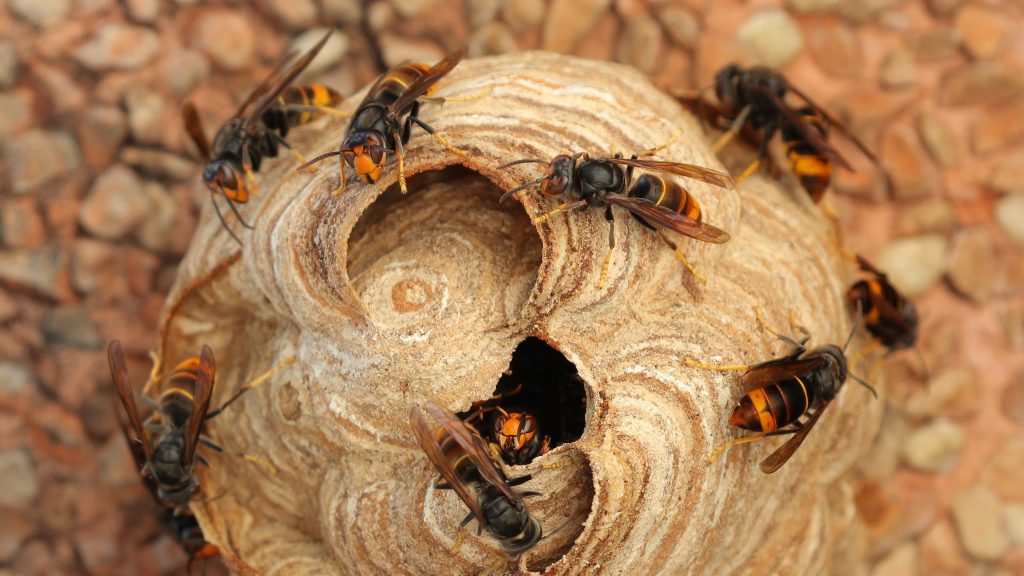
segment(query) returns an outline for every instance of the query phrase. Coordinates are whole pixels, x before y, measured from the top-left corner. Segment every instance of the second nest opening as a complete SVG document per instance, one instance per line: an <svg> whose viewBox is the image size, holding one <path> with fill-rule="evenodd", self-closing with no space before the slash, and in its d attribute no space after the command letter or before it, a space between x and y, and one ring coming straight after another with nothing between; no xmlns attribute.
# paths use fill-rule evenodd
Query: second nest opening
<svg viewBox="0 0 1024 576"><path fill-rule="evenodd" d="M470 421L480 432L499 447L506 463L512 465L526 464L555 447L578 440L585 429L586 399L585 388L576 368L562 353L538 338L530 337L521 342L513 354L509 369L499 378L491 398L476 402L473 407L458 416Z"/></svg>

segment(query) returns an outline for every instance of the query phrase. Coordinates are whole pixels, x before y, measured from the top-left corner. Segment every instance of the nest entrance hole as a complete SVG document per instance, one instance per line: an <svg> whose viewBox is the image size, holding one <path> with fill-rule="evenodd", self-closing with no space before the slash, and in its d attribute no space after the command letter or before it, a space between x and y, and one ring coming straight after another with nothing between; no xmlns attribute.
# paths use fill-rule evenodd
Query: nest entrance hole
<svg viewBox="0 0 1024 576"><path fill-rule="evenodd" d="M520 204L516 202L498 203L503 191L482 175L462 166L453 166L442 169L420 173L408 179L408 193L403 194L397 182L390 186L360 215L350 235L347 266L350 277L358 276L379 257L372 248L379 244L374 238L382 232L381 227L392 229L410 225L428 226L435 215L443 224L452 225L452 221L479 212L496 210L507 213L508 224L499 231L500 235L512 237L517 253L513 255L520 263L532 265L532 280L535 281L541 258L541 245L538 233ZM408 216L395 218L394 214L400 206L412 207ZM436 190L438 184L451 186L439 195Z"/></svg>
<svg viewBox="0 0 1024 576"><path fill-rule="evenodd" d="M409 193L402 194L397 184L391 186L363 211L349 236L346 267L348 276L365 307L375 309L374 324L386 325L414 318L422 324L471 318L474 325L507 325L525 306L536 284L542 257L542 241L524 208L517 202L498 203L503 191L483 175L458 165L443 169L423 172L409 178ZM449 302L450 317L440 307Z"/></svg>
<svg viewBox="0 0 1024 576"><path fill-rule="evenodd" d="M486 410L479 414L481 408L492 408L499 407L508 412L525 412L537 418L539 434L550 437L549 449L578 440L584 432L587 398L585 388L576 368L563 354L539 338L530 337L522 341L513 353L509 368L499 379L492 397L473 409L463 412L459 417L479 419L473 424L493 441L494 422L499 412L495 409Z"/></svg>

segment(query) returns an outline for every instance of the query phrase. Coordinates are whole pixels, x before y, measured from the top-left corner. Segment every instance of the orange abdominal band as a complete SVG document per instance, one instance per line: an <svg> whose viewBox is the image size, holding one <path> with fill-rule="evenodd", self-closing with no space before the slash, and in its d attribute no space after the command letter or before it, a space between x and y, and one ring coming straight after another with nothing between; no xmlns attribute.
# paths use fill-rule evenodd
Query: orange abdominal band
<svg viewBox="0 0 1024 576"><path fill-rule="evenodd" d="M761 423L761 430L765 432L775 431L777 428L777 423L775 418L771 411L767 395L764 390L759 388L749 392L748 396L752 403Z"/></svg>
<svg viewBox="0 0 1024 576"><path fill-rule="evenodd" d="M831 166L829 162L818 157L810 155L805 155L791 151L789 155L790 160L795 172L802 177L811 176L815 176L821 178L828 178L831 173Z"/></svg>
<svg viewBox="0 0 1024 576"><path fill-rule="evenodd" d="M864 312L864 322L869 325L876 324L880 321L880 309L873 303L879 300L884 300L884 293L881 284L876 280L872 279L867 281L868 288L872 298L872 303L870 309Z"/></svg>
<svg viewBox="0 0 1024 576"><path fill-rule="evenodd" d="M194 400L193 394L186 390L179 388L175 387L167 389L161 396L161 398L167 397L173 394L181 395L190 401Z"/></svg>
<svg viewBox="0 0 1024 576"><path fill-rule="evenodd" d="M190 357L177 365L174 370L172 375L172 379L175 377L180 377L184 373L194 373L198 371L200 361L199 357Z"/></svg>
<svg viewBox="0 0 1024 576"><path fill-rule="evenodd" d="M331 105L335 103L336 95L331 92L324 84L313 84L309 86L312 90L312 101L314 105L327 106Z"/></svg>
<svg viewBox="0 0 1024 576"><path fill-rule="evenodd" d="M702 213L699 204L687 193L683 191L679 191L685 200L685 212L680 212L692 219L699 222L702 220Z"/></svg>

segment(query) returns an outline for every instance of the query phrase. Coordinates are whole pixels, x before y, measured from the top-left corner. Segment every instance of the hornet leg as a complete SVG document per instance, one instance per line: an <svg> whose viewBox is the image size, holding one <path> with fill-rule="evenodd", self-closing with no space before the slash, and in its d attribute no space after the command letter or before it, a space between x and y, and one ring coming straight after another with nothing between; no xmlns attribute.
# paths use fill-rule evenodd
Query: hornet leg
<svg viewBox="0 0 1024 576"><path fill-rule="evenodd" d="M644 157L653 156L662 150L670 146L677 141L682 132L682 129L676 129L669 140L655 147L646 150L640 153L639 156Z"/></svg>
<svg viewBox="0 0 1024 576"><path fill-rule="evenodd" d="M153 363L151 369L149 377L142 391L143 396L148 397L152 389L161 378L162 364L160 357L155 350L152 350L148 353L150 358Z"/></svg>
<svg viewBox="0 0 1024 576"><path fill-rule="evenodd" d="M199 435L199 443L219 453L227 454L232 456L239 457L243 459L257 464L264 467L274 474L277 474L277 469L266 459L256 455L235 451L230 451L225 449L204 435Z"/></svg>
<svg viewBox="0 0 1024 576"><path fill-rule="evenodd" d="M408 194L408 189L404 171L404 147L401 139L396 137L394 140L395 142L395 149L398 165L400 190L402 194Z"/></svg>
<svg viewBox="0 0 1024 576"><path fill-rule="evenodd" d="M752 435L734 439L718 446L714 449L708 459L708 465L714 463L723 451L734 446L754 442L762 439L765 437L765 433L756 433Z"/></svg>
<svg viewBox="0 0 1024 576"><path fill-rule="evenodd" d="M696 266L689 262L685 255L672 240L667 237L659 228L657 232L662 239L673 252L676 257L690 272L698 280L703 283L707 283L707 279L697 270Z"/></svg>
<svg viewBox="0 0 1024 576"><path fill-rule="evenodd" d="M205 419L208 420L217 416L247 391L261 384L285 367L294 363L297 357L292 356L271 367L268 371L240 387L238 391L221 406L214 410L207 412Z"/></svg>
<svg viewBox="0 0 1024 576"><path fill-rule="evenodd" d="M434 137L445 149L457 155L465 157L468 156L466 152L450 144L438 133L430 126L417 117L410 115L407 120L419 126Z"/></svg>
<svg viewBox="0 0 1024 576"><path fill-rule="evenodd" d="M771 326L764 318L764 311L759 307L755 307L755 314L757 322L760 328L778 338L796 347L802 346L802 343L798 342L782 333ZM789 319L790 327L793 332L800 332L807 336L809 332L796 318L796 311L790 308L789 313Z"/></svg>
<svg viewBox="0 0 1024 576"><path fill-rule="evenodd" d="M606 210L605 217L609 224L608 251L604 260L601 270L597 287L600 289L603 288L607 279L607 274L615 245L615 236L614 217L610 206L606 206Z"/></svg>
<svg viewBox="0 0 1024 576"><path fill-rule="evenodd" d="M881 342L877 339L872 339L872 341L863 348L855 355L851 359L849 363L849 371L852 372L861 360L880 346Z"/></svg>
<svg viewBox="0 0 1024 576"><path fill-rule="evenodd" d="M760 432L747 436L735 439L720 445L713 450L708 460L709 465L715 462L723 451L734 446L739 445L756 442L767 437L792 434L798 432L799 426L795 429L789 430L778 430L768 433Z"/></svg>
<svg viewBox="0 0 1024 576"><path fill-rule="evenodd" d="M278 134L274 133L272 137L281 145L290 150L296 158L300 165L305 167L299 169L304 169L310 173L315 173L319 171L314 164L307 164L307 161L299 151Z"/></svg>
<svg viewBox="0 0 1024 576"><path fill-rule="evenodd" d="M758 154L755 160L745 168L743 172L734 180L737 185L741 183L752 175L761 165L768 156L768 145L778 127L777 122L764 129L764 134L759 146Z"/></svg>
<svg viewBox="0 0 1024 576"><path fill-rule="evenodd" d="M723 134L713 145L711 149L712 153L717 155L740 131L751 113L752 107L747 105L733 121L728 131Z"/></svg>
<svg viewBox="0 0 1024 576"><path fill-rule="evenodd" d="M558 214L558 213L570 211L580 208L585 207L587 204L585 200L578 200L559 205L550 211L537 216L532 219L532 223L535 224L545 221Z"/></svg>
<svg viewBox="0 0 1024 576"><path fill-rule="evenodd" d="M446 97L426 96L421 96L418 100L422 102L426 102L443 105L446 102L467 102L477 100L486 96L492 92L493 87L489 87L467 96Z"/></svg>

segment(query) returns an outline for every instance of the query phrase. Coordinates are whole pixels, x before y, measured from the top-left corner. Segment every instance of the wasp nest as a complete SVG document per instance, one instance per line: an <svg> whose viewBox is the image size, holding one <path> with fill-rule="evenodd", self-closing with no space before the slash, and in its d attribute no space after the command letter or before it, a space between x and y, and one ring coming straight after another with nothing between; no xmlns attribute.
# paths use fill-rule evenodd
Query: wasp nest
<svg viewBox="0 0 1024 576"><path fill-rule="evenodd" d="M520 568L554 574L833 573L857 571L864 551L846 474L878 428L880 405L861 387L847 387L790 463L769 477L757 465L780 440L736 447L708 466L711 449L738 433L725 424L741 393L736 375L686 368L684 358L723 363L754 362L784 355L788 346L759 328L753 309L763 307L770 322L785 328L790 311L813 335L811 344L843 342L851 323L843 301L845 280L827 221L802 194L756 175L734 191L680 179L701 203L707 221L733 235L724 246L677 238L688 260L708 279L705 284L685 269L657 235L619 213L616 246L604 285L598 282L609 242L603 210L585 209L530 223L555 204L531 190L499 204L501 193L541 174L537 164L498 169L509 160L578 152L628 154L675 139L658 158L722 169L697 121L635 71L618 65L535 53L465 61L440 82L436 95L468 99L422 105L421 117L468 155L454 155L417 128L406 149L410 194L399 194L393 158L376 185L354 184L337 197L338 165L324 162L316 175L298 171L288 156L270 163L260 172L261 194L243 209L256 230L244 233L240 250L208 208L181 270L160 348L165 366L211 344L218 360L214 407L253 377L294 355L296 361L208 424L209 435L231 450L256 454L272 462L275 472L240 458L218 456L202 473L203 499L192 504L205 532L237 571L274 574L473 574L504 566L497 542L470 526L456 548L458 526L467 509L452 492L433 489L436 472L418 447L408 423L410 407L431 400L459 412L492 395L506 370L538 375L572 373L576 393L555 382L538 390L577 399L558 405L577 429L555 435L552 451L511 472L535 476L525 488L544 493L527 501L547 536L523 557ZM308 156L337 148L345 129L344 119L330 119L295 131L293 143ZM363 96L358 93L341 108L350 114Z"/></svg>

